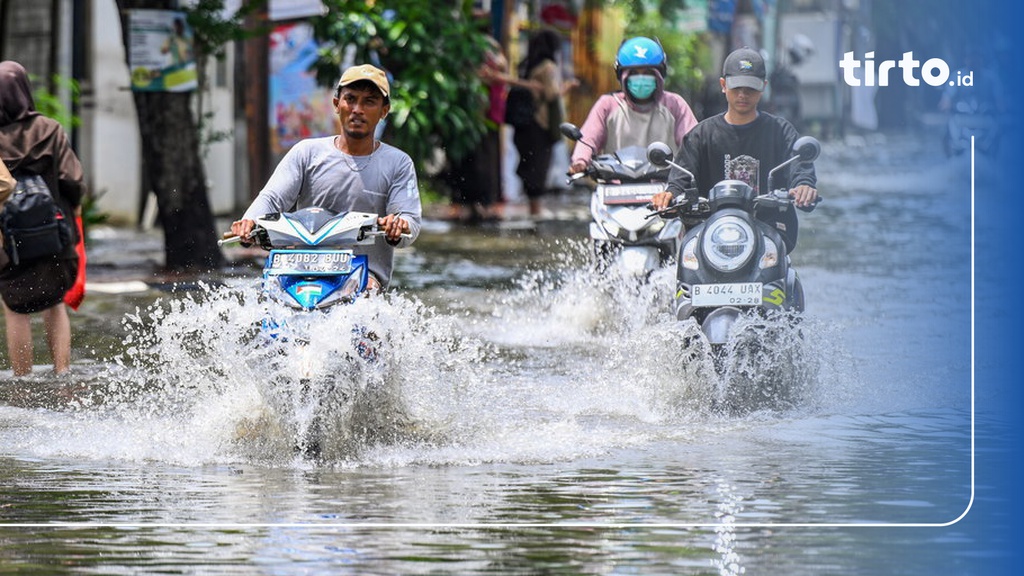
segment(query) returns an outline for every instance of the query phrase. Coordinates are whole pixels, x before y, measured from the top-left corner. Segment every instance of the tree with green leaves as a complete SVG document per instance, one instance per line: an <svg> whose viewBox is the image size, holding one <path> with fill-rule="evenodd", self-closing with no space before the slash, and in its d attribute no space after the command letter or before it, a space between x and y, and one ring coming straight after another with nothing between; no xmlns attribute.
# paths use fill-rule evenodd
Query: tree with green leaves
<svg viewBox="0 0 1024 576"><path fill-rule="evenodd" d="M425 2L421 0L390 0L386 2L368 2L364 0L323 0L328 13L313 22L317 38L323 45L316 68L318 81L325 86L334 86L346 64L376 63L393 76L388 138L391 143L407 152L421 170L438 148L442 148L450 159L460 159L480 142L485 126L484 108L486 93L476 73L487 47L486 37L471 17L471 2L464 0Z"/></svg>
<svg viewBox="0 0 1024 576"><path fill-rule="evenodd" d="M155 192L158 205L158 220L163 230L165 249L165 268L171 271L199 271L217 269L224 261L217 243L217 235L210 205L202 156L201 126L195 112L194 99L203 92L201 85L199 90L190 92L142 91L133 92L142 145L143 188ZM228 43L246 36L242 23L247 11L258 7L261 1L251 1L237 14L227 19L222 18L224 0L198 0L189 7L181 8L192 31L200 81L204 78L203 65L210 57L223 56L224 48ZM176 0L116 0L121 17L123 42L127 55L130 49L129 20L131 11L138 9L179 9Z"/></svg>

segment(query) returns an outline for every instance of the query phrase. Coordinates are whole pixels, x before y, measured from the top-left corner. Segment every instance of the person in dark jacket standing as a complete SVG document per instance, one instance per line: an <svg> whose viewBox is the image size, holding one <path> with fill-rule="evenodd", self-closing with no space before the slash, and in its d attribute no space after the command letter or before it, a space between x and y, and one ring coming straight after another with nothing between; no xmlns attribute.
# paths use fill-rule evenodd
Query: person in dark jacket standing
<svg viewBox="0 0 1024 576"><path fill-rule="evenodd" d="M72 150L62 126L55 120L43 116L36 110L27 73L23 66L13 61L0 62L0 156L9 170L16 178L23 174L41 176L68 221L79 215L85 188L81 164ZM70 241L63 252L10 265L0 271L0 296L3 300L8 352L14 376L29 375L34 365L30 314L41 313L55 373L64 373L70 366L71 328L64 302L65 293L74 285L79 261L75 251L77 232L72 225Z"/></svg>
<svg viewBox="0 0 1024 576"><path fill-rule="evenodd" d="M524 190L529 200L530 216L540 215L541 197L546 191L548 172L551 164L553 144L558 140L558 127L564 114L562 100L563 88L557 58L562 40L556 31L545 29L537 32L529 41L526 58L519 64L519 78L529 81L535 105L534 121L515 130L513 140L520 157L516 173L522 181Z"/></svg>
<svg viewBox="0 0 1024 576"><path fill-rule="evenodd" d="M759 102L767 83L764 61L758 52L749 48L740 48L726 58L720 83L728 104L726 112L702 120L685 137L675 162L693 173L697 180L692 182L690 176L675 168L670 173L667 191L653 196L652 203L656 209L666 208L676 197L683 196L693 202L701 193L706 194L717 182L727 179L740 180L751 186L759 195L767 192L769 171L792 156L792 147L799 135L787 119L757 110ZM813 206L817 198L816 177L812 164L796 163L783 173L781 183L787 187L797 207ZM795 210L791 207L780 215L773 213L771 223L783 234L789 252L796 245L797 221Z"/></svg>

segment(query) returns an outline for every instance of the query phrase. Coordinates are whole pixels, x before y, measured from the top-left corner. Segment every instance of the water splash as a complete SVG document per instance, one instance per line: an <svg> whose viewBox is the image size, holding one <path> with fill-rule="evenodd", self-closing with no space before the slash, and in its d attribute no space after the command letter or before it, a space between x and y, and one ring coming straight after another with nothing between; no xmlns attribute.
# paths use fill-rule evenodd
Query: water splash
<svg viewBox="0 0 1024 576"><path fill-rule="evenodd" d="M536 357L554 357L553 366L572 366L569 382L575 395L568 404L580 412L626 415L648 422L698 421L724 411L739 415L766 409L777 412L823 406L827 400L839 398L832 390L843 390L842 380L854 374L834 325L794 314L777 314L768 318L746 317L737 326L738 335L727 350L714 352L693 320L679 322L668 312L675 280L671 266L657 271L645 280L597 272L588 266L557 273L533 270L523 275L516 290L504 293L494 301L490 319L474 329L481 338L520 354L538 371Z"/></svg>
<svg viewBox="0 0 1024 576"><path fill-rule="evenodd" d="M250 286L209 287L158 302L124 316L125 350L87 379L88 392L77 392L77 404L33 414L32 426L11 432L19 453L174 462L188 465L238 462L287 467L434 464L555 461L592 456L716 426L721 420L722 382L695 323L676 321L669 313L674 271L659 270L644 282L583 268L527 272L512 289L493 292L488 303L475 309L439 311L400 293L367 299L323 313L295 314L262 300ZM803 321L800 329L817 348L831 340L813 321ZM287 319L277 338L266 341L260 327L267 317ZM757 370L759 360L751 357L745 369L739 363L732 373ZM823 378L821 366L809 365L806 378ZM800 349L791 349L779 360L796 357Z"/></svg>
<svg viewBox="0 0 1024 576"><path fill-rule="evenodd" d="M438 317L413 300L392 296L361 300L350 306L333 308L330 312L290 316L287 335L271 342L261 337L260 325L264 318L288 313L246 291L215 289L208 286L177 299L164 300L125 316L123 323L128 336L124 350L93 381L80 406L60 412L44 412L31 428L16 436L26 452L48 455L62 454L189 463L251 461L273 465L291 465L299 462L313 425L320 426L317 455L334 462L356 457L366 447L381 442L431 442L448 434L448 423L465 408L459 400L460 383L472 382L466 374L484 348L456 333L452 321ZM358 350L368 332L377 339L377 360L366 360Z"/></svg>
<svg viewBox="0 0 1024 576"><path fill-rule="evenodd" d="M721 500L717 505L716 518L720 524L715 529L716 536L713 550L720 555L711 562L712 566L718 569L720 576L738 576L746 572L740 556L736 551L737 536L735 530L736 516L743 511L742 498L738 493L737 487L720 481L715 488Z"/></svg>

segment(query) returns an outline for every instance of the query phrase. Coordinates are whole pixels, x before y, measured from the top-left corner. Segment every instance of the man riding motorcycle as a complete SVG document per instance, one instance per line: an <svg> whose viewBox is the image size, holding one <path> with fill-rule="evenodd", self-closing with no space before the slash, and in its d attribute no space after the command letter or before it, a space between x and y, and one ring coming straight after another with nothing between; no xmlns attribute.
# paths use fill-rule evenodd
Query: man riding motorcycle
<svg viewBox="0 0 1024 576"><path fill-rule="evenodd" d="M674 154L681 145L684 135L698 123L688 103L678 94L665 90L664 84L667 71L667 57L659 42L645 37L635 37L623 41L618 51L615 66L616 75L620 82L621 90L603 95L595 102L581 128L583 146L575 145L570 164L570 175L583 172L594 154L609 154L629 146L645 146L654 141L668 142Z"/></svg>
<svg viewBox="0 0 1024 576"><path fill-rule="evenodd" d="M749 185L759 194L768 192L768 169L784 162L798 136L797 132L787 120L758 110L758 103L767 84L764 60L756 50L741 47L726 58L720 83L729 105L726 112L703 121L687 135L676 162L694 174L696 181L678 169L672 169L667 191L654 196L652 203L656 209L663 209L679 196L691 202L722 180L739 180ZM796 208L812 210L817 201L816 177L812 166L800 164L789 169L787 186ZM793 208L758 215L779 230L785 240L787 252L791 252L797 241L797 218Z"/></svg>

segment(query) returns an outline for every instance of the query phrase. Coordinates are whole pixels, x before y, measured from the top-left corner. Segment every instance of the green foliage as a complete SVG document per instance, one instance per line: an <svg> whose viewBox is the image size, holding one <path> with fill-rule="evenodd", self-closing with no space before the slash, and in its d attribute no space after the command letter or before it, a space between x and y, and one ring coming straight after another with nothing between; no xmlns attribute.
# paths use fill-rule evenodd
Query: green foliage
<svg viewBox="0 0 1024 576"><path fill-rule="evenodd" d="M466 1L426 2L419 0L390 0L386 3L363 0L324 0L328 13L313 22L317 38L323 45L316 68L318 81L324 86L332 86L340 76L347 50L355 50L354 64L378 62L393 75L388 140L411 155L420 170L432 156L435 148L442 146L450 159L460 159L478 144L485 128L486 91L476 74L487 46L485 37L473 21L469 10L471 3Z"/></svg>
<svg viewBox="0 0 1024 576"><path fill-rule="evenodd" d="M34 75L30 75L30 81L34 87L33 98L37 110L45 116L55 119L64 126L65 131L69 132L74 128L81 125L81 118L73 113L73 111L66 106L59 93L64 91L69 92L72 103L77 103L80 97L80 89L78 81L74 79L55 74L51 77L52 83L48 84L57 87L57 93L51 92L47 83Z"/></svg>
<svg viewBox="0 0 1024 576"><path fill-rule="evenodd" d="M183 7L187 21L193 32L194 46L200 60L210 55L219 59L225 56L226 47L236 41L244 40L258 34L264 34L267 30L249 30L244 27L245 19L266 4L267 0L250 0L242 4L235 13L226 19L223 19L225 0L197 0L191 5Z"/></svg>
<svg viewBox="0 0 1024 576"><path fill-rule="evenodd" d="M446 191L440 189L434 179L422 178L418 182L418 186L422 205L426 207L434 205L445 205L449 203L450 194Z"/></svg>
<svg viewBox="0 0 1024 576"><path fill-rule="evenodd" d="M88 241L90 231L92 226L104 223L109 219L109 214L100 210L98 204L98 200L103 194L94 194L90 192L82 200L82 223L83 232L87 241Z"/></svg>
<svg viewBox="0 0 1024 576"><path fill-rule="evenodd" d="M635 21L643 19L647 14L653 12L664 21L671 21L675 19L678 13L687 7L687 0L607 0L607 5L622 5L628 12L630 21Z"/></svg>

